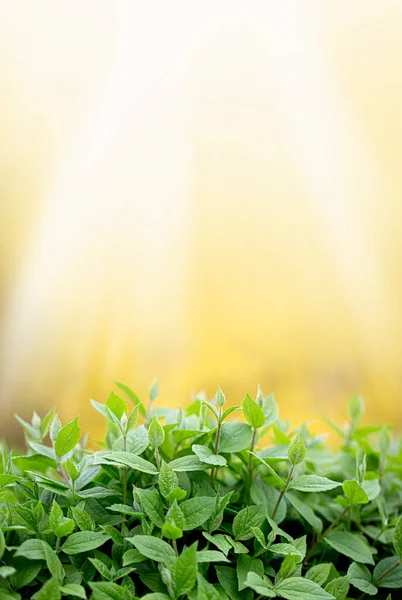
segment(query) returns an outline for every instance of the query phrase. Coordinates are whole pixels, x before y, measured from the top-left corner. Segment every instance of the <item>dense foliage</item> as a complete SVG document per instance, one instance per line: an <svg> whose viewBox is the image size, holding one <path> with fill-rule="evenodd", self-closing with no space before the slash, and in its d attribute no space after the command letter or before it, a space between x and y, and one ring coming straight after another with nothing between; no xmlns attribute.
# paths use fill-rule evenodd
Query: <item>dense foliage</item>
<svg viewBox="0 0 402 600"><path fill-rule="evenodd" d="M96 600L164 600L186 598L193 600L249 600L274 597L290 600L324 600L369 597L390 598L390 590L402 588L402 449L384 426L360 427L363 404L358 396L349 403L349 422L342 428L325 419L340 438L340 450L334 454L325 443L325 436L313 436L305 424L294 430L279 419L274 396L264 397L259 388L255 401L248 394L241 406L225 408L225 397L220 388L210 403L201 393L185 410L162 409L151 406L158 394L157 382L151 386L147 411L134 392L124 384L117 384L128 403L113 391L105 404L91 402L107 421L107 434L99 452L88 450L77 419L63 427L53 410L42 419L35 413L30 424L17 417L23 427L28 451L26 455L3 450L0 470L0 600L12 599L57 600L64 598L92 598Z"/></svg>

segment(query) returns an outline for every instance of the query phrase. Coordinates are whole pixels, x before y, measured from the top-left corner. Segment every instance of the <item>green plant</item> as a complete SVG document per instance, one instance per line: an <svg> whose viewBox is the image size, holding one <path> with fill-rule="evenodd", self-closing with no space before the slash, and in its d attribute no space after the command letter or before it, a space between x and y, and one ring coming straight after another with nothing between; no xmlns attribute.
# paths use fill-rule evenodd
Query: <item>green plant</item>
<svg viewBox="0 0 402 600"><path fill-rule="evenodd" d="M92 598L96 600L177 600L248 600L279 597L289 600L341 600L373 596L390 599L390 590L402 588L402 446L389 435L388 426L362 427L360 421L363 410L362 400L354 397L349 406L349 423L342 428L325 419L340 438L340 451L333 453L322 436L314 436L305 424L294 430L279 419L277 405L272 395L265 397L259 389L255 400L248 394L242 405L225 408L226 399L220 388L211 402L200 393L185 410L153 408L152 403L158 396L158 384L152 384L147 411L132 389L119 383L119 388L133 404L132 411L121 397L112 391L105 404L91 401L107 422L106 438L96 453L86 448L86 436L82 437L77 418L63 427L52 410L42 420L35 412L30 424L17 417L24 429L28 451L26 455L3 450L0 471L0 599L58 600L62 598ZM241 422L232 418L243 414Z"/></svg>

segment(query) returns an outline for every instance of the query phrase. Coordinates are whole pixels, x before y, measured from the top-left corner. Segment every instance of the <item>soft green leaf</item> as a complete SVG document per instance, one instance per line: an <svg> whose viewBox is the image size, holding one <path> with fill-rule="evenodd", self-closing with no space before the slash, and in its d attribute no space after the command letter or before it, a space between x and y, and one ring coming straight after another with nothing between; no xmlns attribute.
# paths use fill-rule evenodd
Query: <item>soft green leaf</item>
<svg viewBox="0 0 402 600"><path fill-rule="evenodd" d="M106 402L106 407L115 415L118 420L121 420L122 416L127 412L127 407L125 401L118 395L112 391L109 396Z"/></svg>
<svg viewBox="0 0 402 600"><path fill-rule="evenodd" d="M151 421L148 428L149 441L152 447L156 449L160 447L163 443L165 438L165 433L163 427L155 416Z"/></svg>
<svg viewBox="0 0 402 600"><path fill-rule="evenodd" d="M230 422L222 424L219 442L219 453L232 453L239 452L250 447L252 436L252 431L250 425L246 423Z"/></svg>
<svg viewBox="0 0 402 600"><path fill-rule="evenodd" d="M265 418L264 413L261 407L253 400L249 394L247 394L243 402L242 407L244 416L247 422L255 429L263 426L265 422Z"/></svg>
<svg viewBox="0 0 402 600"><path fill-rule="evenodd" d="M366 493L355 480L346 480L342 485L343 490L344 494L348 499L350 504L367 504L369 500Z"/></svg>
<svg viewBox="0 0 402 600"><path fill-rule="evenodd" d="M371 574L369 570L365 565L354 562L349 566L347 574L349 575L351 585L352 585L362 592L371 595L377 595L378 589L372 584L372 578Z"/></svg>
<svg viewBox="0 0 402 600"><path fill-rule="evenodd" d="M316 475L302 475L291 480L288 489L292 489L304 492L321 492L331 490L341 485L341 484L335 481L331 480L327 478Z"/></svg>
<svg viewBox="0 0 402 600"><path fill-rule="evenodd" d="M241 554L238 559L236 568L238 581L238 590L241 591L247 587L246 581L248 574L252 573L256 573L258 576L263 577L264 571L264 566L261 560L253 558L250 556L245 554Z"/></svg>
<svg viewBox="0 0 402 600"><path fill-rule="evenodd" d="M193 452L197 455L200 461L207 464L215 466L226 466L227 462L223 456L214 454L212 450L206 446L198 445L193 443L192 448Z"/></svg>
<svg viewBox="0 0 402 600"><path fill-rule="evenodd" d="M398 558L394 556L388 556L377 563L373 572L373 577L374 583L377 587L382 588L397 589L402 588L402 564L394 568L398 563ZM387 575L385 575L392 567L394 569Z"/></svg>
<svg viewBox="0 0 402 600"><path fill-rule="evenodd" d="M288 457L292 465L295 466L303 462L307 452L304 440L301 435L297 435L290 444L288 448Z"/></svg>
<svg viewBox="0 0 402 600"><path fill-rule="evenodd" d="M57 436L55 443L55 451L58 458L61 458L70 452L75 447L79 440L81 435L81 431L78 422L78 417L73 420L73 421L61 428Z"/></svg>

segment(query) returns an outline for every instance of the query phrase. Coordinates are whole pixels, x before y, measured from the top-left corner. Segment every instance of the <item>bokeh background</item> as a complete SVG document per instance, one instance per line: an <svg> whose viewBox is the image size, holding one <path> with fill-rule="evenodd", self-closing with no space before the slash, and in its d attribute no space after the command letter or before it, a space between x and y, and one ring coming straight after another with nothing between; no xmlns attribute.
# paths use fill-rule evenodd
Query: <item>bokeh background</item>
<svg viewBox="0 0 402 600"><path fill-rule="evenodd" d="M402 2L398 0L278 0L178 2L122 0L0 0L0 321L0 435L14 438L13 411L27 417L34 406L41 413L54 404L65 421L80 412L83 426L92 429L99 423L87 399L105 400L116 378L132 386L143 397L155 375L159 377L162 404L186 404L191 392L203 389L212 396L219 382L231 402L239 402L260 383L266 393L274 391L283 417L291 417L294 424L320 410L333 417L344 417L346 400L356 392L365 396L369 421L402 423L401 403L402 391Z"/></svg>

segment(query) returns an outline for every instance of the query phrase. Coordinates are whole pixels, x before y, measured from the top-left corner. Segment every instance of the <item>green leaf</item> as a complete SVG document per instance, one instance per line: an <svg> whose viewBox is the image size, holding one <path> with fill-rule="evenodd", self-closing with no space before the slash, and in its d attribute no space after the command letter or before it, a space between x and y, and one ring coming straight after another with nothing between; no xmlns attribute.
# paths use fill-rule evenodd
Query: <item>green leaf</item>
<svg viewBox="0 0 402 600"><path fill-rule="evenodd" d="M112 579L111 574L105 563L98 559L89 557L89 560L93 565L102 577L103 578L109 581Z"/></svg>
<svg viewBox="0 0 402 600"><path fill-rule="evenodd" d="M175 591L176 597L186 594L195 586L197 574L197 541L190 546L191 547L186 548L174 562L171 568L171 573L174 591Z"/></svg>
<svg viewBox="0 0 402 600"><path fill-rule="evenodd" d="M346 600L347 595L349 590L349 576L344 576L342 577L338 577L329 582L325 587L325 591L333 595L336 600Z"/></svg>
<svg viewBox="0 0 402 600"><path fill-rule="evenodd" d="M369 570L365 565L354 562L349 566L347 574L349 575L351 585L352 585L364 593L371 595L377 595L378 589L372 584L372 578L371 574Z"/></svg>
<svg viewBox="0 0 402 600"><path fill-rule="evenodd" d="M280 582L274 587L279 596L288 600L334 600L334 596L321 588L318 584L311 580L305 579L301 577L290 577Z"/></svg>
<svg viewBox="0 0 402 600"><path fill-rule="evenodd" d="M230 562L227 558L222 552L214 550L202 550L197 552L197 563L224 562Z"/></svg>
<svg viewBox="0 0 402 600"><path fill-rule="evenodd" d="M174 489L178 487L179 483L178 478L174 470L163 461L160 471L158 483L159 489L162 496L166 498Z"/></svg>
<svg viewBox="0 0 402 600"><path fill-rule="evenodd" d="M343 490L344 494L348 499L351 505L356 504L367 504L369 501L366 493L355 480L346 480L342 485Z"/></svg>
<svg viewBox="0 0 402 600"><path fill-rule="evenodd" d="M272 425L277 421L278 417L278 407L275 401L273 394L271 394L262 401L262 407L265 419L264 427L268 427Z"/></svg>
<svg viewBox="0 0 402 600"><path fill-rule="evenodd" d="M400 559L402 562L402 517L399 517L399 518L395 527L393 537L393 544L397 555Z"/></svg>
<svg viewBox="0 0 402 600"><path fill-rule="evenodd" d="M9 510L12 522L13 525L18 526L25 527L26 533L33 534L36 532L36 519L34 515L32 510L28 509L27 507L16 504L9 504Z"/></svg>
<svg viewBox="0 0 402 600"><path fill-rule="evenodd" d="M60 459L74 449L79 440L81 435L81 431L78 422L78 416L73 421L61 428L57 436L55 443L55 451L58 458Z"/></svg>
<svg viewBox="0 0 402 600"><path fill-rule="evenodd" d="M31 596L32 600L60 600L61 596L58 580L53 577L45 582L40 589L40 590Z"/></svg>
<svg viewBox="0 0 402 600"><path fill-rule="evenodd" d="M166 564L172 564L172 562L175 558L175 554L173 548L166 542L156 537L144 535L134 535L136 536L125 538L137 548L142 555L150 559Z"/></svg>
<svg viewBox="0 0 402 600"><path fill-rule="evenodd" d="M321 492L331 490L341 485L339 482L334 481L327 478L316 475L302 475L291 480L288 489L292 489L304 492Z"/></svg>
<svg viewBox="0 0 402 600"><path fill-rule="evenodd" d="M329 545L340 553L350 558L356 562L374 565L372 554L368 546L359 535L343 531L333 531L324 538Z"/></svg>
<svg viewBox="0 0 402 600"><path fill-rule="evenodd" d="M81 585L74 583L68 583L60 587L60 590L64 596L65 595L72 596L80 598L84 600L87 598L85 590Z"/></svg>
<svg viewBox="0 0 402 600"><path fill-rule="evenodd" d="M314 528L317 532L321 533L323 528L323 524L322 520L318 517L316 515L310 506L309 506L295 494L289 491L286 494L286 499L305 520Z"/></svg>
<svg viewBox="0 0 402 600"><path fill-rule="evenodd" d="M110 536L104 533L89 531L82 531L70 535L64 543L61 549L65 553L69 555L74 555L93 550L101 546L110 539Z"/></svg>
<svg viewBox="0 0 402 600"><path fill-rule="evenodd" d="M135 494L139 497L141 505L143 509L151 521L153 523L158 527L162 527L165 521L164 516L163 504L157 491L153 489L141 489L135 488Z"/></svg>
<svg viewBox="0 0 402 600"><path fill-rule="evenodd" d="M42 541L38 539L27 539L16 549L15 556L23 557L30 561L39 560L44 560L45 558L44 547Z"/></svg>
<svg viewBox="0 0 402 600"><path fill-rule="evenodd" d="M126 437L126 451L131 454L140 455L148 448L149 442L148 432L144 425L142 425L134 430L129 431ZM124 441L123 436L120 436L113 445L113 451L124 451Z"/></svg>
<svg viewBox="0 0 402 600"><path fill-rule="evenodd" d="M276 544L272 544L268 549L269 551L285 556L292 556L298 558L297 562L301 562L303 558L303 554L293 545L289 543L278 543Z"/></svg>
<svg viewBox="0 0 402 600"><path fill-rule="evenodd" d="M295 466L301 463L304 459L306 455L306 448L304 440L301 435L297 435L292 441L289 446L288 451L288 457L292 465Z"/></svg>
<svg viewBox="0 0 402 600"><path fill-rule="evenodd" d="M14 567L8 566L0 566L0 578L6 579L12 575L16 573L16 569Z"/></svg>
<svg viewBox="0 0 402 600"><path fill-rule="evenodd" d="M41 541L43 548L47 567L52 577L56 579L61 584L65 576L65 572L61 562L56 553L47 542Z"/></svg>
<svg viewBox="0 0 402 600"><path fill-rule="evenodd" d="M89 585L92 591L91 600L131 600L132 596L127 589L115 583L109 582L90 582Z"/></svg>
<svg viewBox="0 0 402 600"><path fill-rule="evenodd" d="M130 467L131 469L150 474L157 474L158 472L155 466L151 463L138 456L132 454L128 452L118 451L116 452L112 452L106 453L102 455L102 459L112 464L113 463Z"/></svg>
<svg viewBox="0 0 402 600"><path fill-rule="evenodd" d="M109 396L106 402L106 407L115 415L118 420L121 420L122 416L127 412L127 407L125 401L118 395L112 391Z"/></svg>
<svg viewBox="0 0 402 600"><path fill-rule="evenodd" d="M221 552L226 556L232 548L232 544L229 543L225 535L221 534L212 535L206 532L203 532L203 536L211 543L218 547Z"/></svg>
<svg viewBox="0 0 402 600"><path fill-rule="evenodd" d="M236 541L242 541L250 539L253 537L252 527L260 527L265 518L265 508L263 504L248 506L237 513L233 521L233 534Z"/></svg>
<svg viewBox="0 0 402 600"><path fill-rule="evenodd" d="M213 585L206 581L206 579L199 574L197 574L197 585L198 587L197 600L222 600L222 597Z"/></svg>
<svg viewBox="0 0 402 600"><path fill-rule="evenodd" d="M192 448L193 452L197 455L200 461L207 464L215 466L227 466L227 461L223 456L219 455L215 455L211 449L206 446L194 444L193 443Z"/></svg>
<svg viewBox="0 0 402 600"><path fill-rule="evenodd" d="M149 425L148 430L149 440L151 445L156 449L160 447L163 443L165 438L165 433L163 428L156 417L153 417Z"/></svg>
<svg viewBox="0 0 402 600"><path fill-rule="evenodd" d="M71 507L73 518L78 527L82 531L94 531L96 527L95 523L92 517L88 513L88 512L78 507Z"/></svg>
<svg viewBox="0 0 402 600"><path fill-rule="evenodd" d="M215 505L215 498L198 496L184 501L180 504L180 508L183 514L184 520L183 530L186 531L192 530L201 525L212 515Z"/></svg>
<svg viewBox="0 0 402 600"><path fill-rule="evenodd" d="M215 397L215 400L217 405L222 408L224 405L226 401L226 399L224 394L219 386L218 387Z"/></svg>
<svg viewBox="0 0 402 600"><path fill-rule="evenodd" d="M156 400L158 398L159 394L159 389L158 380L156 379L155 378L150 387L148 395L149 395L149 400L152 402Z"/></svg>
<svg viewBox="0 0 402 600"><path fill-rule="evenodd" d="M247 587L246 580L249 573L256 573L258 576L263 577L264 571L264 566L261 560L253 558L250 556L245 554L241 554L238 559L236 568L238 581L238 590L241 591Z"/></svg>
<svg viewBox="0 0 402 600"><path fill-rule="evenodd" d="M71 460L68 460L64 462L63 467L69 476L72 481L76 481L79 478L80 474L76 466Z"/></svg>
<svg viewBox="0 0 402 600"><path fill-rule="evenodd" d="M175 459L168 463L169 468L174 471L178 472L201 471L206 469L207 467L205 463L202 463L196 455L188 455Z"/></svg>
<svg viewBox="0 0 402 600"><path fill-rule="evenodd" d="M350 401L348 407L348 411L350 418L353 422L357 422L360 418L362 415L364 411L364 402L362 397L360 396L354 396Z"/></svg>
<svg viewBox="0 0 402 600"><path fill-rule="evenodd" d="M253 572L249 572L244 583L258 594L264 597L276 597L277 595L267 577L263 577Z"/></svg>
<svg viewBox="0 0 402 600"><path fill-rule="evenodd" d="M74 520L67 518L65 518L62 510L56 501L54 499L49 517L49 524L52 531L58 538L71 534L75 527Z"/></svg>
<svg viewBox="0 0 402 600"><path fill-rule="evenodd" d="M253 400L249 394L247 394L243 402L242 407L244 416L247 422L255 429L263 426L265 422L265 418L264 413L261 407Z"/></svg>
<svg viewBox="0 0 402 600"><path fill-rule="evenodd" d="M249 448L252 437L252 430L249 424L245 423L232 422L224 423L222 424L219 442L219 453L236 453Z"/></svg>
<svg viewBox="0 0 402 600"><path fill-rule="evenodd" d="M402 587L402 564L394 568L388 575L384 575L398 563L398 558L394 556L388 556L378 562L374 569L373 574L374 583L380 588L398 589Z"/></svg>
<svg viewBox="0 0 402 600"><path fill-rule="evenodd" d="M253 594L251 590L244 590L240 593L238 590L238 582L236 570L232 568L223 566L215 567L218 579L220 583L224 588L228 595L231 600L253 600Z"/></svg>
<svg viewBox="0 0 402 600"><path fill-rule="evenodd" d="M3 532L1 528L0 529L0 560L1 560L4 554L5 548L5 540Z"/></svg>
<svg viewBox="0 0 402 600"><path fill-rule="evenodd" d="M329 578L331 571L332 567L332 563L321 563L311 567L306 573L305 577L313 581L322 587L326 583Z"/></svg>

